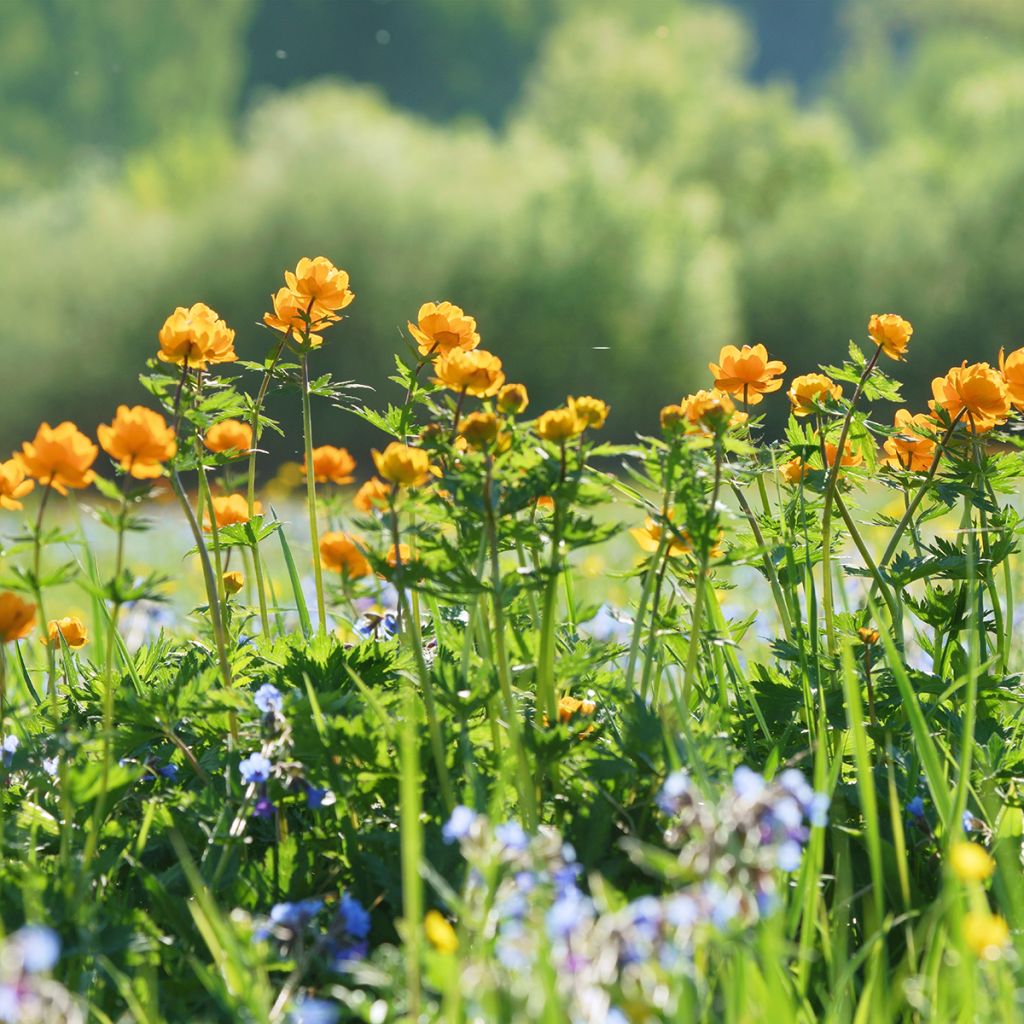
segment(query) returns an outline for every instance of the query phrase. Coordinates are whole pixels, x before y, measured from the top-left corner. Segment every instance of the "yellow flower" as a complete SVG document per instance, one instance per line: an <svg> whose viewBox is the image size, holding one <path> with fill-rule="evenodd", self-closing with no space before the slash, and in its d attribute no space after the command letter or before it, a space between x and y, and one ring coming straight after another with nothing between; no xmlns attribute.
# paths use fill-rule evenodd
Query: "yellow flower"
<svg viewBox="0 0 1024 1024"><path fill-rule="evenodd" d="M667 434L675 433L684 428L688 422L685 407L680 404L670 404L661 409L659 418L662 430Z"/></svg>
<svg viewBox="0 0 1024 1024"><path fill-rule="evenodd" d="M291 340L313 349L320 347L323 341L322 335L315 332L325 329L338 321L339 317L331 311L319 308L314 301L297 293L289 288L283 286L272 296L273 312L264 313L263 322L268 326L289 336Z"/></svg>
<svg viewBox="0 0 1024 1024"><path fill-rule="evenodd" d="M859 627L858 632L859 639L866 646L872 646L878 643L880 635L878 630L870 627Z"/></svg>
<svg viewBox="0 0 1024 1024"><path fill-rule="evenodd" d="M48 621L47 637L39 639L41 643L55 649L60 649L60 638L63 637L64 642L71 650L77 650L84 646L89 640L86 628L80 619L73 616Z"/></svg>
<svg viewBox="0 0 1024 1024"><path fill-rule="evenodd" d="M715 386L718 390L740 398L747 404L755 405L761 402L765 393L771 393L780 389L783 382L780 375L786 371L785 364L777 360L769 360L767 351L763 343L752 346L746 344L740 349L733 345L726 345L721 349L718 363L709 363L709 368L715 379Z"/></svg>
<svg viewBox="0 0 1024 1024"><path fill-rule="evenodd" d="M29 635L35 623L36 617L36 606L24 600L14 592L4 590L0 595L0 643L8 643L22 639Z"/></svg>
<svg viewBox="0 0 1024 1024"><path fill-rule="evenodd" d="M868 329L869 338L889 357L897 361L903 361L913 330L912 324L898 315L891 314L874 314L869 318Z"/></svg>
<svg viewBox="0 0 1024 1024"><path fill-rule="evenodd" d="M435 382L455 391L481 398L494 396L505 383L501 360L493 354L480 349L469 351L463 349L455 348L446 355L439 358L434 366L437 374Z"/></svg>
<svg viewBox="0 0 1024 1024"><path fill-rule="evenodd" d="M439 911L432 909L426 915L424 921L424 933L433 947L440 952L446 954L453 954L458 948L458 941L455 931L452 926Z"/></svg>
<svg viewBox="0 0 1024 1024"><path fill-rule="evenodd" d="M863 461L863 456L859 453L853 452L850 440L846 440L840 462L840 467L852 467L859 466ZM832 468L836 460L838 449L837 445L831 442L825 442L825 456L827 467Z"/></svg>
<svg viewBox="0 0 1024 1024"><path fill-rule="evenodd" d="M414 448L397 441L392 441L382 453L373 449L372 455L377 471L384 479L398 485L415 486L424 483L430 474L431 467L429 454L421 449Z"/></svg>
<svg viewBox="0 0 1024 1024"><path fill-rule="evenodd" d="M250 452L253 442L253 432L250 425L237 419L226 419L209 427L204 438L204 445L210 452L219 453L231 451L241 454Z"/></svg>
<svg viewBox="0 0 1024 1024"><path fill-rule="evenodd" d="M609 406L602 400L589 396L571 397L567 398L567 405L586 428L600 429L605 424L609 411Z"/></svg>
<svg viewBox="0 0 1024 1024"><path fill-rule="evenodd" d="M97 427L97 436L101 447L122 469L133 477L142 480L159 478L163 472L163 464L173 458L178 448L174 431L159 413L142 406L129 407L120 404L111 425L102 424Z"/></svg>
<svg viewBox="0 0 1024 1024"><path fill-rule="evenodd" d="M963 936L965 944L977 957L992 960L998 959L1002 955L1002 951L1009 941L1010 931L1006 921L1001 916L985 911L969 911L963 917Z"/></svg>
<svg viewBox="0 0 1024 1024"><path fill-rule="evenodd" d="M371 573L371 567L359 545L360 541L345 533L337 531L329 531L322 536L319 547L322 566L326 569L343 574L352 579L365 577Z"/></svg>
<svg viewBox="0 0 1024 1024"><path fill-rule="evenodd" d="M592 717L596 710L596 702L589 700L581 700L568 695L561 697L558 703L559 722L568 723L576 714L586 717Z"/></svg>
<svg viewBox="0 0 1024 1024"><path fill-rule="evenodd" d="M237 356L234 350L235 332L220 319L217 313L204 303L197 303L188 308L179 307L166 319L158 335L160 350L157 355L161 361L179 365L186 364L190 369L203 370L209 365L235 361Z"/></svg>
<svg viewBox="0 0 1024 1024"><path fill-rule="evenodd" d="M792 485L800 483L807 475L809 468L803 460L797 457L781 465L779 471L785 483Z"/></svg>
<svg viewBox="0 0 1024 1024"><path fill-rule="evenodd" d="M894 415L894 426L898 432L885 440L883 446L886 456L881 460L884 465L896 470L905 470L913 472L927 472L933 462L937 443L933 436L937 429L937 424L932 418L924 414L912 415L907 409L900 409Z"/></svg>
<svg viewBox="0 0 1024 1024"><path fill-rule="evenodd" d="M1001 347L999 355L999 361L1000 371L1006 384L1012 404L1019 411L1024 410L1024 348L1018 348L1007 357Z"/></svg>
<svg viewBox="0 0 1024 1024"><path fill-rule="evenodd" d="M498 409L507 414L518 414L524 411L528 405L529 401L528 393L525 385L518 383L510 383L505 385L499 390L496 400Z"/></svg>
<svg viewBox="0 0 1024 1024"><path fill-rule="evenodd" d="M420 355L426 357L445 356L455 350L469 351L477 348L480 342L475 319L465 314L461 308L448 301L437 303L430 302L422 304L417 315L417 324L407 323L408 330L417 342Z"/></svg>
<svg viewBox="0 0 1024 1024"><path fill-rule="evenodd" d="M629 531L642 550L648 553L655 553L659 548L662 536L662 524L648 515L642 528L633 528ZM693 552L692 543L688 530L671 530L666 554L670 557L676 557ZM709 552L710 557L721 557L723 550L720 545L725 533L720 529L718 539ZM668 517L670 521L674 518L674 513L670 511Z"/></svg>
<svg viewBox="0 0 1024 1024"><path fill-rule="evenodd" d="M459 426L459 432L471 446L481 449L490 446L498 437L499 423L497 416L491 412L474 412L463 419Z"/></svg>
<svg viewBox="0 0 1024 1024"><path fill-rule="evenodd" d="M548 441L559 443L563 443L570 438L581 433L585 426L570 407L562 407L545 412L537 420L536 429L539 436Z"/></svg>
<svg viewBox="0 0 1024 1024"><path fill-rule="evenodd" d="M21 461L15 457L0 463L0 508L11 510L20 510L24 507L19 499L31 492L35 486L34 481L27 479L26 471Z"/></svg>
<svg viewBox="0 0 1024 1024"><path fill-rule="evenodd" d="M735 404L729 395L716 389L703 389L683 398L681 402L686 418L692 429L702 433L713 432L717 426L736 426L746 421L747 415L736 410Z"/></svg>
<svg viewBox="0 0 1024 1024"><path fill-rule="evenodd" d="M243 572L237 571L227 571L223 573L222 580L225 592L232 595L238 593L243 589L245 581Z"/></svg>
<svg viewBox="0 0 1024 1024"><path fill-rule="evenodd" d="M24 443L21 452L15 453L15 457L29 475L44 485L50 484L59 494L65 495L68 489L82 489L90 485L95 478L95 472L91 468L100 450L69 420L52 429L47 422L41 424L33 441Z"/></svg>
<svg viewBox="0 0 1024 1024"><path fill-rule="evenodd" d="M549 495L544 495L537 498L535 504L537 511L550 512L554 511L555 505L553 497Z"/></svg>
<svg viewBox="0 0 1024 1024"><path fill-rule="evenodd" d="M396 556L396 547L393 543L389 548L386 555L386 560L388 565L393 568L397 567L399 560L403 566L409 564L412 560L412 554L411 549L406 543L399 543Z"/></svg>
<svg viewBox="0 0 1024 1024"><path fill-rule="evenodd" d="M307 309L311 301L318 311L334 311L345 308L354 300L355 296L349 287L349 276L347 272L338 268L326 257L320 256L311 259L305 256L299 260L294 273L286 271L284 275L287 287L304 301Z"/></svg>
<svg viewBox="0 0 1024 1024"><path fill-rule="evenodd" d="M961 366L951 368L944 377L935 378L932 383L933 400L929 404L933 411L941 409L953 420L963 413L963 420L971 432L985 432L1002 423L1008 418L1011 408L1010 394L1003 375L986 363L977 363L969 365L964 361Z"/></svg>
<svg viewBox="0 0 1024 1024"><path fill-rule="evenodd" d="M834 384L830 378L821 373L811 373L795 377L792 381L787 395L791 402L793 414L800 417L809 415L815 411L815 405L823 405L829 399L838 400L842 394L841 386Z"/></svg>
<svg viewBox="0 0 1024 1024"><path fill-rule="evenodd" d="M362 484L352 501L356 509L365 513L370 513L373 509L386 507L391 490L391 486L378 478L374 477Z"/></svg>
<svg viewBox="0 0 1024 1024"><path fill-rule="evenodd" d="M949 856L949 861L952 872L960 881L969 882L981 882L986 880L994 873L995 863L986 850L978 844L969 842L956 842L950 847Z"/></svg>
<svg viewBox="0 0 1024 1024"><path fill-rule="evenodd" d="M248 502L245 495L238 493L229 495L212 497L212 501L216 523L219 528L237 524L243 524L249 522ZM208 509L205 513L204 530L211 531ZM262 510L260 501L255 501L254 506L254 514L260 514Z"/></svg>
<svg viewBox="0 0 1024 1024"><path fill-rule="evenodd" d="M326 445L313 449L313 468L315 480L320 483L330 482L339 485L350 484L354 478L352 474L356 464L354 460L347 449ZM307 470L305 457L303 463L303 472Z"/></svg>

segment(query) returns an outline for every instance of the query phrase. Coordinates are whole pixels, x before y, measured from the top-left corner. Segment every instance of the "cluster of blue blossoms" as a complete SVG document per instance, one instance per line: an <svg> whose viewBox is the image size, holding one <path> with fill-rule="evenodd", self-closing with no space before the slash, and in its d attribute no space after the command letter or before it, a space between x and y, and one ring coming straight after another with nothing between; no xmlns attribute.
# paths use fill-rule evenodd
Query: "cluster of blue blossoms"
<svg viewBox="0 0 1024 1024"><path fill-rule="evenodd" d="M47 976L59 959L61 945L58 935L48 927L37 925L27 925L0 943L0 1021L4 1024L21 1024L31 1022L60 1021L64 1024L80 1024L85 1020L82 1010L65 988Z"/></svg>
<svg viewBox="0 0 1024 1024"><path fill-rule="evenodd" d="M326 905L323 899L313 898L292 902L284 902L274 905L266 919L258 925L254 932L255 940L275 943L281 956L298 959L307 953L337 970L366 956L371 922L370 914L356 898L347 893L342 893L332 913L325 914Z"/></svg>

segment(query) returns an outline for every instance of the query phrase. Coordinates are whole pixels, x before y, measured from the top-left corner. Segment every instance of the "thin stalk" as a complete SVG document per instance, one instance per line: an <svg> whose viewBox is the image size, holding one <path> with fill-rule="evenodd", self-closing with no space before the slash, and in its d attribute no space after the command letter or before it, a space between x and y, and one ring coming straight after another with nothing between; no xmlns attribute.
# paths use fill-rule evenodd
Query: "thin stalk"
<svg viewBox="0 0 1024 1024"><path fill-rule="evenodd" d="M537 678L537 704L551 723L557 722L557 703L554 682L555 612L559 574L558 563L560 554L563 512L559 493L565 477L566 467L565 441L561 445L561 470L558 485L554 490L553 499L554 505L550 560L542 607L541 632L538 653Z"/></svg>
<svg viewBox="0 0 1024 1024"><path fill-rule="evenodd" d="M834 496L836 505L853 541L880 591L891 616L894 627L898 627L902 619L901 605L898 599L886 584L863 539L838 490ZM901 635L897 635L897 642L902 643Z"/></svg>
<svg viewBox="0 0 1024 1024"><path fill-rule="evenodd" d="M307 493L307 502L312 550L320 634L325 636L327 621L322 572L319 556L319 544L313 452L309 376L308 365L308 351L304 351L301 357L302 379L302 410L305 451Z"/></svg>
<svg viewBox="0 0 1024 1024"><path fill-rule="evenodd" d="M641 679L640 694L642 700L646 701L648 695L655 643L656 631L660 598L665 576L669 565L671 545L665 545L655 584L646 651Z"/></svg>

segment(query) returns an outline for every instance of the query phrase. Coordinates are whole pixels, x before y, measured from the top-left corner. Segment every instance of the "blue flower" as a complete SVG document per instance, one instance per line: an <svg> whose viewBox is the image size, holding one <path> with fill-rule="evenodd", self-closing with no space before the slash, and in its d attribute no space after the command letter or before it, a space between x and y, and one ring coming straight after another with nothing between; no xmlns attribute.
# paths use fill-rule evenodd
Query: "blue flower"
<svg viewBox="0 0 1024 1024"><path fill-rule="evenodd" d="M547 930L553 939L565 939L593 915L593 905L576 887L564 891L547 912L546 919Z"/></svg>
<svg viewBox="0 0 1024 1024"><path fill-rule="evenodd" d="M766 786L763 776L746 766L742 765L736 768L733 777L733 789L737 797L751 801L757 800L763 792Z"/></svg>
<svg viewBox="0 0 1024 1024"><path fill-rule="evenodd" d="M681 806L681 800L690 792L690 782L688 774L681 770L676 770L668 776L657 798L658 807L666 814L674 814L678 812Z"/></svg>
<svg viewBox="0 0 1024 1024"><path fill-rule="evenodd" d="M20 743L17 736L10 734L3 739L2 748L2 758L5 766L10 766L19 747Z"/></svg>
<svg viewBox="0 0 1024 1024"><path fill-rule="evenodd" d="M925 808L923 799L919 796L916 796L910 800L906 806L907 813L917 819L923 819L925 816Z"/></svg>
<svg viewBox="0 0 1024 1024"><path fill-rule="evenodd" d="M157 770L157 774L166 779L172 781L176 781L178 776L179 771L178 766L172 763L168 763Z"/></svg>
<svg viewBox="0 0 1024 1024"><path fill-rule="evenodd" d="M828 821L828 812L831 801L829 795L822 793L814 793L806 810L807 817L813 827L824 827Z"/></svg>
<svg viewBox="0 0 1024 1024"><path fill-rule="evenodd" d="M58 775L59 763L59 758L55 756L51 758L44 758L42 761L42 768L45 773L52 778L54 778Z"/></svg>
<svg viewBox="0 0 1024 1024"><path fill-rule="evenodd" d="M265 819L273 816L275 809L273 802L265 795L258 798L254 806L253 811L254 816Z"/></svg>
<svg viewBox="0 0 1024 1024"><path fill-rule="evenodd" d="M459 805L454 808L448 822L442 827L442 836L445 842L449 844L466 838L477 819L477 814L470 807Z"/></svg>
<svg viewBox="0 0 1024 1024"><path fill-rule="evenodd" d="M334 802L333 794L329 789L307 785L306 794L308 806L312 809L317 810L324 806L331 806Z"/></svg>
<svg viewBox="0 0 1024 1024"><path fill-rule="evenodd" d="M29 973L38 973L50 971L57 963L60 953L61 941L53 930L45 926L29 925L18 931L14 937L20 952L24 970Z"/></svg>
<svg viewBox="0 0 1024 1024"><path fill-rule="evenodd" d="M371 924L371 919L368 912L357 899L347 894L343 894L339 902L337 913L339 919L342 923L347 934L355 939L363 939L368 935Z"/></svg>
<svg viewBox="0 0 1024 1024"><path fill-rule="evenodd" d="M802 860L802 847L797 841L787 840L780 844L776 851L777 865L783 871L788 873L798 870Z"/></svg>
<svg viewBox="0 0 1024 1024"><path fill-rule="evenodd" d="M310 898L295 902L284 902L276 904L272 907L269 916L271 923L296 931L300 930L320 912L324 905L322 899Z"/></svg>
<svg viewBox="0 0 1024 1024"><path fill-rule="evenodd" d="M280 712L283 707L283 698L280 692L274 685L268 683L261 686L254 695L253 699L257 709L266 714Z"/></svg>
<svg viewBox="0 0 1024 1024"><path fill-rule="evenodd" d="M521 852L527 849L529 842L527 834L517 822L509 822L496 826L494 830L495 837L502 846L514 852Z"/></svg>
<svg viewBox="0 0 1024 1024"><path fill-rule="evenodd" d="M254 752L240 762L239 769L243 781L247 784L267 782L273 765L263 753Z"/></svg>
<svg viewBox="0 0 1024 1024"><path fill-rule="evenodd" d="M809 806L814 795L811 787L806 780L802 772L794 768L783 771L779 776L778 781L780 786L800 803L805 809Z"/></svg>
<svg viewBox="0 0 1024 1024"><path fill-rule="evenodd" d="M337 1005L326 1000L311 998L301 998L296 1001L293 1009L288 1018L290 1024L334 1024L338 1020L339 1012Z"/></svg>

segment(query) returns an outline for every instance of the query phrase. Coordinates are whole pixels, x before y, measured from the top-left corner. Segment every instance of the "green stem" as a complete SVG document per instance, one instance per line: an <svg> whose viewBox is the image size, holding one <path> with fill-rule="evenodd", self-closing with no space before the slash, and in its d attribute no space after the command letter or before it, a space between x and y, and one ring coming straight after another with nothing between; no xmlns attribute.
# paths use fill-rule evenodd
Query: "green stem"
<svg viewBox="0 0 1024 1024"><path fill-rule="evenodd" d="M304 351L301 357L302 379L302 410L305 451L307 493L307 502L312 550L320 634L325 636L327 627L326 610L321 563L320 565L315 479L314 474L308 355L308 351Z"/></svg>
<svg viewBox="0 0 1024 1024"><path fill-rule="evenodd" d="M55 651L48 641L48 624L43 601L43 589L41 581L42 529L44 514L52 488L52 482L49 478L44 485L43 492L37 514L33 539L33 590L37 605L40 627L46 644L48 668L48 689L53 701L54 716L56 721L57 702L56 685Z"/></svg>

